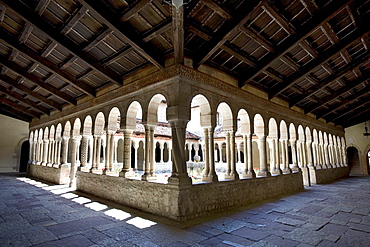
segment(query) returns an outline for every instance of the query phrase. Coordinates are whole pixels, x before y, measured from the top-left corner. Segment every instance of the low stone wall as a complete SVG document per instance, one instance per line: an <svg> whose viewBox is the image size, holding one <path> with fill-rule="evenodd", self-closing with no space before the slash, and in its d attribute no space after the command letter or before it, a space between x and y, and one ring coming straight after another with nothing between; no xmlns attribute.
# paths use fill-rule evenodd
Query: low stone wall
<svg viewBox="0 0 370 247"><path fill-rule="evenodd" d="M341 178L344 178L349 176L349 168L350 167L346 166L344 167L340 167L324 169L320 169L316 170L310 169L310 179L312 184L318 184L329 183Z"/></svg>
<svg viewBox="0 0 370 247"><path fill-rule="evenodd" d="M204 183L180 187L167 184L161 184L137 180L132 180L120 177L114 177L82 172L77 172L77 190L103 198L125 205L155 214L170 218L179 221L185 221L197 217L241 206L276 197L301 191L304 189L302 181L302 173L289 174L265 178L238 180L240 181L225 181L214 183Z"/></svg>
<svg viewBox="0 0 370 247"><path fill-rule="evenodd" d="M38 178L43 180L57 184L68 184L69 182L70 166L68 165L61 165L63 166L57 168L53 167L39 165L33 164L29 164L28 171L28 175L32 177Z"/></svg>

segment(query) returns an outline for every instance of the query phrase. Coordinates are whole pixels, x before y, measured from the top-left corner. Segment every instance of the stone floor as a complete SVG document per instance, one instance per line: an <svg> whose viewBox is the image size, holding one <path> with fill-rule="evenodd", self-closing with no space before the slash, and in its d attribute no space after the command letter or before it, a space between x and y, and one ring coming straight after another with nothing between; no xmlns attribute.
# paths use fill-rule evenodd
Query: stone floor
<svg viewBox="0 0 370 247"><path fill-rule="evenodd" d="M0 174L0 246L64 246L181 246L327 246L370 246L370 176L353 177L330 184L308 187L304 192L227 212L222 213L184 223L180 223L138 211L70 190L67 186L48 184L28 178L21 174Z"/></svg>

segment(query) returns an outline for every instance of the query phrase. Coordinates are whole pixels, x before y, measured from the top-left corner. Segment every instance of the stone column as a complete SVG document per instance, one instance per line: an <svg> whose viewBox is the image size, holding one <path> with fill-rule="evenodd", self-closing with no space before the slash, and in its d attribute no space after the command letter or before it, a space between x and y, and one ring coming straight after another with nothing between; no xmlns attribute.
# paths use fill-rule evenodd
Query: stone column
<svg viewBox="0 0 370 247"><path fill-rule="evenodd" d="M164 145L161 141L159 144L160 150L160 163L164 163Z"/></svg>
<svg viewBox="0 0 370 247"><path fill-rule="evenodd" d="M266 145L266 136L262 135L263 136L258 136L259 142L259 147L260 153L259 151L260 159L260 170L257 175L257 176L262 177L267 177L271 176L271 174L267 169L267 164Z"/></svg>
<svg viewBox="0 0 370 247"><path fill-rule="evenodd" d="M228 131L224 134L226 134L226 162L227 166L226 168L225 179L231 175L231 165L230 158L231 160L230 149L230 134Z"/></svg>
<svg viewBox="0 0 370 247"><path fill-rule="evenodd" d="M292 172L289 166L288 161L289 160L288 155L288 147L287 140L280 140L281 142L282 158L283 170L283 174L290 174Z"/></svg>
<svg viewBox="0 0 370 247"><path fill-rule="evenodd" d="M96 157L96 166L94 170L93 168L93 171L98 172L100 173L101 171L100 167L101 159L101 152L102 144L102 140L101 136L97 136Z"/></svg>
<svg viewBox="0 0 370 247"><path fill-rule="evenodd" d="M55 167L59 167L60 163L61 150L61 146L62 142L60 139L58 139L56 145L55 163L54 164Z"/></svg>
<svg viewBox="0 0 370 247"><path fill-rule="evenodd" d="M48 148L49 144L48 146L49 141L48 140L44 140L43 151L42 161L42 165L46 166L48 162Z"/></svg>
<svg viewBox="0 0 370 247"><path fill-rule="evenodd" d="M328 146L327 144L324 144L324 161L326 165L327 168L331 168L330 161L329 161Z"/></svg>
<svg viewBox="0 0 370 247"><path fill-rule="evenodd" d="M204 173L202 179L202 181L208 181L208 179L210 168L210 164L209 141L209 137L208 128L203 128L204 134L204 138L205 146L204 151L205 149L205 168Z"/></svg>
<svg viewBox="0 0 370 247"><path fill-rule="evenodd" d="M169 184L178 185L190 185L192 182L190 178L187 173L187 168L185 154L185 142L186 128L188 119L181 119L174 117L171 119L169 119L172 131L172 156L173 160L172 164L172 174L168 181Z"/></svg>
<svg viewBox="0 0 370 247"><path fill-rule="evenodd" d="M87 165L88 147L88 137L86 136L82 136L81 151L81 160L80 167L78 169L81 171L88 171Z"/></svg>
<svg viewBox="0 0 370 247"><path fill-rule="evenodd" d="M209 172L208 176L209 180L207 181L218 182L218 177L215 170L215 161L214 156L215 158L214 147L214 136L213 127L210 127L208 130L208 134L209 142L208 140L209 149L208 147L209 153Z"/></svg>
<svg viewBox="0 0 370 247"><path fill-rule="evenodd" d="M235 136L234 131L229 131L228 133L229 139L228 137L229 144L228 148L229 156L228 166L230 169L230 170L229 174L225 174L225 179L230 179L237 180L239 179L239 175L236 169L236 165L235 158L236 157L235 152Z"/></svg>
<svg viewBox="0 0 370 247"><path fill-rule="evenodd" d="M249 133L243 136L244 142L244 150L245 156L244 154L245 160L245 170L243 174L243 178L256 178L256 176L255 172L253 168L253 159L252 140L252 134Z"/></svg>
<svg viewBox="0 0 370 247"><path fill-rule="evenodd" d="M298 166L297 165L297 157L296 144L296 140L290 140L291 145L292 161L292 169L291 167L292 172L298 172L299 170Z"/></svg>
<svg viewBox="0 0 370 247"><path fill-rule="evenodd" d="M146 125L144 125L145 129L145 143L144 147L145 151L144 156L144 173L141 178L142 180L146 181L149 179L150 175L150 154L151 150L150 139L150 126Z"/></svg>
<svg viewBox="0 0 370 247"><path fill-rule="evenodd" d="M114 139L115 133L116 132L112 132L111 135L110 141L109 158L109 171L114 172L113 168L114 158L115 141Z"/></svg>
<svg viewBox="0 0 370 247"><path fill-rule="evenodd" d="M62 152L61 165L63 165L67 164L68 157L68 153L69 139L71 138L67 137L63 137L62 140L63 143L62 148Z"/></svg>
<svg viewBox="0 0 370 247"><path fill-rule="evenodd" d="M76 136L72 137L71 157L71 163L70 178L69 187L74 187L76 183L76 174L77 166L76 162L77 154L77 148L79 145L81 138L81 136Z"/></svg>
<svg viewBox="0 0 370 247"><path fill-rule="evenodd" d="M119 175L121 177L131 177L134 175L130 168L131 168L131 138L133 131L134 130L124 130L123 135L124 133L124 145L123 162L123 166L122 170ZM137 161L137 149L135 149L135 157Z"/></svg>
<svg viewBox="0 0 370 247"><path fill-rule="evenodd" d="M306 142L307 158L307 164L309 168L314 168L312 153L312 142Z"/></svg>
<svg viewBox="0 0 370 247"><path fill-rule="evenodd" d="M113 171L112 170L113 166L112 162L113 162L114 136L114 132L112 131L108 131L107 129L106 140L106 149L105 156L106 154L105 164L105 168L103 172L104 175L112 175Z"/></svg>
<svg viewBox="0 0 370 247"><path fill-rule="evenodd" d="M154 132L155 126L151 126L150 129L150 175L151 179L154 179L155 175L154 173L155 165L155 153L156 145L154 137Z"/></svg>

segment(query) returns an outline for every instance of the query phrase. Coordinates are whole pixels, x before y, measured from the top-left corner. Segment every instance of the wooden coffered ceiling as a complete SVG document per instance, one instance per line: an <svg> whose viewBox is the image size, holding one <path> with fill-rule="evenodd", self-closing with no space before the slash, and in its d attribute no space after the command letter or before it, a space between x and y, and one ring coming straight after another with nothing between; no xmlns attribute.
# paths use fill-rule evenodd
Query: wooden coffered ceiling
<svg viewBox="0 0 370 247"><path fill-rule="evenodd" d="M209 66L227 73L237 79L241 88L248 84L267 93L270 99L277 97L287 101L291 107L296 106L329 122L347 127L370 119L370 95L369 24L370 0L198 0L188 0L178 11L166 1L155 0L5 0L0 2L0 113L28 122L54 110L61 111L63 106L76 105L78 99L85 96L96 97L96 92L113 83L121 87L132 73L149 66L163 69L165 60L173 56L176 64L182 64L185 57L192 59L194 67Z"/></svg>

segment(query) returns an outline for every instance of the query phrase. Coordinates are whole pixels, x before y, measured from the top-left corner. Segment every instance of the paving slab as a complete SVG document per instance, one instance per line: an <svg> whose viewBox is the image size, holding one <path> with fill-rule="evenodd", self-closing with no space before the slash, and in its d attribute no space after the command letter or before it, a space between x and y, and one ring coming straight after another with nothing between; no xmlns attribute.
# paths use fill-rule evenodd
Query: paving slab
<svg viewBox="0 0 370 247"><path fill-rule="evenodd" d="M112 247L119 246L172 246L176 247L189 246L217 246L221 247L234 246L281 246L285 247L294 246L303 247L322 246L369 246L370 232L370 176L345 178L330 184L307 187L304 192L236 209L181 223L146 213L72 190L65 186L52 184L25 177L24 174L0 174L0 243L0 247L15 246L37 246L41 247L66 246Z"/></svg>

